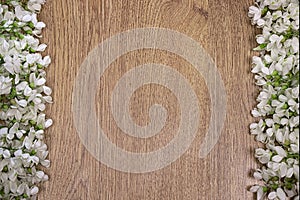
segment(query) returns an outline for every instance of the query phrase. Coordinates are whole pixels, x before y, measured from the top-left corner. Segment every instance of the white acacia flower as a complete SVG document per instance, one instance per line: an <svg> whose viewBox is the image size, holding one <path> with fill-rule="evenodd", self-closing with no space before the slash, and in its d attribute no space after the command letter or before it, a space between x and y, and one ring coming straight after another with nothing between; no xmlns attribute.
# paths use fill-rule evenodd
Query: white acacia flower
<svg viewBox="0 0 300 200"><path fill-rule="evenodd" d="M45 0L29 0L28 5L27 5L30 10L34 12L36 11L40 11L41 10L41 6L45 3Z"/></svg>
<svg viewBox="0 0 300 200"><path fill-rule="evenodd" d="M257 123L252 123L250 126L250 128L251 134L256 135L256 140L259 141L263 142L266 141L267 137L267 136L264 132L265 128L265 124L263 120L261 120Z"/></svg>
<svg viewBox="0 0 300 200"><path fill-rule="evenodd" d="M251 123L250 128L251 134L255 135L257 140L265 144L265 148L260 148L256 149L255 156L263 165L261 168L256 170L253 175L257 180L262 180L264 185L260 186L256 185L250 188L251 192L257 193L257 199L299 199L299 0L256 0L256 5L250 7L248 15L250 16L253 24L262 29L262 33L256 36L256 41L260 45L253 50L261 51L260 57L254 56L252 60L252 71L255 75L256 84L261 87L260 93L256 99L258 103L252 111L253 117L265 117L257 123Z"/></svg>
<svg viewBox="0 0 300 200"><path fill-rule="evenodd" d="M259 163L265 164L269 162L271 157L270 151L269 150L265 150L261 148L259 148L255 150L255 157L259 159L258 160L261 162Z"/></svg>
<svg viewBox="0 0 300 200"><path fill-rule="evenodd" d="M37 77L36 76L34 73L31 73L29 77L30 84L32 84L32 87L35 87L44 85L46 83L46 79L42 77L41 78Z"/></svg>
<svg viewBox="0 0 300 200"><path fill-rule="evenodd" d="M3 76L0 76L0 95L7 94L9 94L11 90L12 84L12 78L7 77Z"/></svg>
<svg viewBox="0 0 300 200"><path fill-rule="evenodd" d="M272 200L273 199L279 198L277 199L281 200L286 200L287 197L284 191L282 190L284 189L278 188L276 191L269 193L268 198Z"/></svg>
<svg viewBox="0 0 300 200"><path fill-rule="evenodd" d="M260 57L254 56L252 59L254 66L254 68L252 70L253 73L263 72L265 74L269 75L269 70L266 66L265 68L265 65Z"/></svg>
<svg viewBox="0 0 300 200"><path fill-rule="evenodd" d="M255 6L250 6L248 14L248 16L252 18L252 23L255 24L261 19L261 9Z"/></svg>
<svg viewBox="0 0 300 200"><path fill-rule="evenodd" d="M35 54L30 54L26 55L26 60L29 65L31 65L35 63L39 60L41 59L41 55L37 53L33 53Z"/></svg>
<svg viewBox="0 0 300 200"><path fill-rule="evenodd" d="M16 6L15 9L15 15L18 20L25 22L30 22L32 19L32 13L23 9L21 6Z"/></svg>
<svg viewBox="0 0 300 200"><path fill-rule="evenodd" d="M44 130L52 125L52 119L46 119L44 112L46 103L51 103L52 99L51 95L52 91L46 84L46 74L45 69L50 64L51 60L49 56L42 57L41 53L46 49L47 45L40 43L39 39L41 31L45 26L45 23L37 21L37 13L45 2L44 0L30 0L26 1L5 1L5 3L0 2L0 22L1 26L0 49L0 93L1 97L0 114L0 123L1 121L0 133L0 199L35 199L39 190L36 185L44 181L48 181L48 176L42 171L35 169L40 165L50 167L50 162L47 158L48 154L48 150L47 146L44 142ZM26 7L23 3L27 3Z"/></svg>
<svg viewBox="0 0 300 200"><path fill-rule="evenodd" d="M19 73L21 72L20 65L21 65L19 59L15 56L6 56L4 57L4 61L5 63L3 65L4 67L10 74L14 74Z"/></svg>

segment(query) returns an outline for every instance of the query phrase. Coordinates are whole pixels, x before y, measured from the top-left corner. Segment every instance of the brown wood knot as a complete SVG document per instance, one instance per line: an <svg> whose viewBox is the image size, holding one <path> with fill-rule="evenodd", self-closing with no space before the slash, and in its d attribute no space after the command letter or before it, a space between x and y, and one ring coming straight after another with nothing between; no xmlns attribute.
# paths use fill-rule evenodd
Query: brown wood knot
<svg viewBox="0 0 300 200"><path fill-rule="evenodd" d="M195 4L193 6L193 10L201 15L205 17L205 19L208 19L209 15L208 17L208 11L204 9L203 8L198 6Z"/></svg>

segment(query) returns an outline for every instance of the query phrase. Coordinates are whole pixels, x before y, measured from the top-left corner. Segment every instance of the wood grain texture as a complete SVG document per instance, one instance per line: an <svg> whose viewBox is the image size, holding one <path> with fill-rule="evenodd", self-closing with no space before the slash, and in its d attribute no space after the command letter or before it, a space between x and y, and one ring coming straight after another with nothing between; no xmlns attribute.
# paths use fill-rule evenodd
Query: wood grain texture
<svg viewBox="0 0 300 200"><path fill-rule="evenodd" d="M53 62L48 71L48 83L53 89L54 104L48 107L47 114L54 119L54 125L47 132L47 141L50 151L51 168L46 171L50 176L50 181L42 185L38 200L121 200L217 200L221 199L230 200L252 199L253 195L247 191L247 187L255 182L249 175L250 170L257 165L253 156L253 150L257 144L249 133L248 124L254 120L250 115L250 111L255 105L256 88L254 84L253 77L249 71L251 54L251 50L255 45L255 30L250 24L247 15L248 8L253 2L249 0L240 1L232 0L125 0L66 0L62 1L48 0L40 15L41 20L47 23L47 27L43 34L43 41L49 45L47 52L52 56ZM152 84L141 88L134 93L131 104L131 115L137 124L144 125L148 122L148 107L154 103L160 103L166 107L169 112L168 122L161 133L149 139L136 139L123 134L116 126L109 111L106 107L112 87L125 72L139 64L153 62L167 64L175 68L189 80L197 95L202 106L199 133L187 152L175 162L161 170L144 174L135 174L119 172L103 165L91 156L81 143L73 123L71 109L73 84L79 67L90 51L102 41L117 33L127 30L142 27L160 27L172 29L187 35L200 43L211 56L217 65L225 84L227 95L227 117L220 140L210 154L204 159L198 159L199 147L206 131L210 113L209 107L210 103L203 77L194 72L190 64L178 56L159 50L141 50L132 52L122 56L113 63L100 81L97 105L97 113L109 139L120 147L135 152L143 152L152 151L167 144L173 137L178 126L179 112L175 97L166 88Z"/></svg>

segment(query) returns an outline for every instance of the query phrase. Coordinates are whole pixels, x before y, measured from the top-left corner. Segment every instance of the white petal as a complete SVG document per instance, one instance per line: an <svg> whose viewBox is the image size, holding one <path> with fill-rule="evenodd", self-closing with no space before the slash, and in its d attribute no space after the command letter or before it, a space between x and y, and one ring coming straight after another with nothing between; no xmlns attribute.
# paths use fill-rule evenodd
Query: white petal
<svg viewBox="0 0 300 200"><path fill-rule="evenodd" d="M16 182L10 181L9 180L9 184L11 192L14 193L17 191L17 187L18 187Z"/></svg>
<svg viewBox="0 0 300 200"><path fill-rule="evenodd" d="M49 56L45 56L43 60L45 66L46 64L46 66L49 65L51 62L51 58Z"/></svg>
<svg viewBox="0 0 300 200"><path fill-rule="evenodd" d="M281 125L286 125L287 124L289 120L285 118L282 118L280 122Z"/></svg>
<svg viewBox="0 0 300 200"><path fill-rule="evenodd" d="M37 194L39 190L37 186L34 186L30 191L30 195L36 195Z"/></svg>
<svg viewBox="0 0 300 200"><path fill-rule="evenodd" d="M6 126L5 128L1 128L0 131L0 136L1 136L8 133L8 128Z"/></svg>
<svg viewBox="0 0 300 200"><path fill-rule="evenodd" d="M276 192L271 192L270 194L269 192L268 199L272 200L276 198L277 197Z"/></svg>
<svg viewBox="0 0 300 200"><path fill-rule="evenodd" d="M263 26L265 24L265 20L261 19L258 19L257 22L258 27L259 26Z"/></svg>
<svg viewBox="0 0 300 200"><path fill-rule="evenodd" d="M291 146L292 152L297 153L299 153L299 145L293 144L291 144Z"/></svg>
<svg viewBox="0 0 300 200"><path fill-rule="evenodd" d="M286 163L281 163L280 168L280 175L281 177L285 177L287 173L287 167Z"/></svg>
<svg viewBox="0 0 300 200"><path fill-rule="evenodd" d="M269 75L270 74L269 69L270 68L264 67L263 66L261 70L264 74Z"/></svg>
<svg viewBox="0 0 300 200"><path fill-rule="evenodd" d="M24 81L22 82L16 86L16 90L19 91L23 91L28 84L28 83Z"/></svg>
<svg viewBox="0 0 300 200"><path fill-rule="evenodd" d="M7 139L12 140L14 137L14 133L11 133L7 135Z"/></svg>
<svg viewBox="0 0 300 200"><path fill-rule="evenodd" d="M254 185L256 186L252 186L250 189L250 192L254 193L258 191L257 190L261 187L257 185Z"/></svg>
<svg viewBox="0 0 300 200"><path fill-rule="evenodd" d="M14 154L17 158L18 157L22 155L22 150L18 149L20 150L15 151Z"/></svg>
<svg viewBox="0 0 300 200"><path fill-rule="evenodd" d="M272 157L272 161L279 163L283 158L282 156L277 155Z"/></svg>
<svg viewBox="0 0 300 200"><path fill-rule="evenodd" d="M23 135L23 132L21 131L17 131L16 135L19 140Z"/></svg>
<svg viewBox="0 0 300 200"><path fill-rule="evenodd" d="M49 180L48 174L47 176L46 173L43 177L42 181L46 181Z"/></svg>
<svg viewBox="0 0 300 200"><path fill-rule="evenodd" d="M6 63L3 65L8 72L12 74L16 74L14 72L14 66L10 63Z"/></svg>
<svg viewBox="0 0 300 200"><path fill-rule="evenodd" d="M287 97L283 95L279 95L278 99L282 102L285 102L289 99Z"/></svg>
<svg viewBox="0 0 300 200"><path fill-rule="evenodd" d="M299 50L299 41L297 37L293 37L293 39L291 40L293 40L292 44L293 50L294 52L298 52Z"/></svg>
<svg viewBox="0 0 300 200"><path fill-rule="evenodd" d="M48 160L43 160L42 162L41 160L41 165L48 168L49 166L50 168L50 161Z"/></svg>
<svg viewBox="0 0 300 200"><path fill-rule="evenodd" d="M36 105L42 103L42 100L39 98L35 98L31 101L35 102L33 103L36 104Z"/></svg>
<svg viewBox="0 0 300 200"><path fill-rule="evenodd" d="M275 65L275 68L276 70L281 72L282 70L282 65L278 63Z"/></svg>
<svg viewBox="0 0 300 200"><path fill-rule="evenodd" d="M24 153L20 156L25 159L29 158L30 154L29 156L29 153Z"/></svg>
<svg viewBox="0 0 300 200"><path fill-rule="evenodd" d="M28 15L23 16L22 21L27 22L31 21L32 20L32 16L28 14Z"/></svg>
<svg viewBox="0 0 300 200"><path fill-rule="evenodd" d="M11 154L10 154L9 150L5 150L3 153L3 157L6 158L10 158Z"/></svg>
<svg viewBox="0 0 300 200"><path fill-rule="evenodd" d="M27 153L25 153L21 155L22 158L27 159L30 155Z"/></svg>
<svg viewBox="0 0 300 200"><path fill-rule="evenodd" d="M23 183L19 185L18 189L17 189L17 192L18 194L23 194L26 189L26 186L28 186L25 183ZM26 185L26 186L25 185Z"/></svg>
<svg viewBox="0 0 300 200"><path fill-rule="evenodd" d="M30 83L34 83L36 80L36 78L35 73L31 73L29 76L29 81ZM28 56L31 54L27 55ZM34 62L34 61L33 60L33 62Z"/></svg>
<svg viewBox="0 0 300 200"><path fill-rule="evenodd" d="M268 163L269 165L273 165L271 166L269 167L272 168L274 172L275 172L279 171L280 165L281 164L277 163L273 162L275 163Z"/></svg>
<svg viewBox="0 0 300 200"><path fill-rule="evenodd" d="M47 45L45 44L40 44L36 50L39 51L44 51L46 49Z"/></svg>
<svg viewBox="0 0 300 200"><path fill-rule="evenodd" d="M277 141L282 143L284 138L283 135L284 134L280 131L277 131L275 135L276 137L276 139Z"/></svg>
<svg viewBox="0 0 300 200"><path fill-rule="evenodd" d="M250 129L255 129L257 127L257 123L254 123L250 124Z"/></svg>
<svg viewBox="0 0 300 200"><path fill-rule="evenodd" d="M41 10L41 4L37 4L39 3L35 4L34 4L31 6L34 10L39 11Z"/></svg>
<svg viewBox="0 0 300 200"><path fill-rule="evenodd" d="M264 194L262 187L260 187L257 192L257 200L262 200L262 198Z"/></svg>
<svg viewBox="0 0 300 200"><path fill-rule="evenodd" d="M279 155L283 157L287 157L285 156L287 155L285 150L280 146L276 146L275 149L275 150L277 153Z"/></svg>
<svg viewBox="0 0 300 200"><path fill-rule="evenodd" d="M41 179L42 179L45 174L43 171L37 171L36 174L37 177Z"/></svg>
<svg viewBox="0 0 300 200"><path fill-rule="evenodd" d="M15 123L9 130L9 133L16 133L19 127L19 123Z"/></svg>
<svg viewBox="0 0 300 200"><path fill-rule="evenodd" d="M273 129L272 128L268 128L266 131L267 134L270 138L273 134Z"/></svg>
<svg viewBox="0 0 300 200"><path fill-rule="evenodd" d="M262 68L256 65L251 71L252 73L256 73L260 72L261 69Z"/></svg>
<svg viewBox="0 0 300 200"><path fill-rule="evenodd" d="M289 168L287 171L286 177L290 178L291 177L292 177L294 170L293 168Z"/></svg>
<svg viewBox="0 0 300 200"><path fill-rule="evenodd" d="M256 40L258 44L263 44L265 42L265 38L262 36L257 36Z"/></svg>
<svg viewBox="0 0 300 200"><path fill-rule="evenodd" d="M52 103L52 97L50 96L44 96L43 99L48 103Z"/></svg>
<svg viewBox="0 0 300 200"><path fill-rule="evenodd" d="M19 100L21 101L17 101L18 105L20 105L22 107L26 107L27 105L27 101L25 100Z"/></svg>
<svg viewBox="0 0 300 200"><path fill-rule="evenodd" d="M277 195L280 200L286 200L286 195L284 191L280 188L279 187L276 191Z"/></svg>
<svg viewBox="0 0 300 200"><path fill-rule="evenodd" d="M261 112L260 114L257 110L252 110L252 112L251 112L253 116L253 117L257 117L261 116Z"/></svg>
<svg viewBox="0 0 300 200"><path fill-rule="evenodd" d="M53 123L52 119L47 119L45 123L45 128L46 128L50 127Z"/></svg>
<svg viewBox="0 0 300 200"><path fill-rule="evenodd" d="M299 180L299 165L294 165L294 174L297 180Z"/></svg>
<svg viewBox="0 0 300 200"><path fill-rule="evenodd" d="M32 93L32 89L28 86L26 86L24 90L24 95L26 96L30 96Z"/></svg>
<svg viewBox="0 0 300 200"><path fill-rule="evenodd" d="M45 78L41 78L39 79L34 83L38 86L40 86L46 83L46 79Z"/></svg>
<svg viewBox="0 0 300 200"><path fill-rule="evenodd" d="M255 179L260 180L262 179L262 177L261 173L257 172L256 173L255 171L253 175Z"/></svg>
<svg viewBox="0 0 300 200"><path fill-rule="evenodd" d="M271 119L266 119L265 121L267 126L269 127L273 127L272 126L274 123L275 122Z"/></svg>
<svg viewBox="0 0 300 200"><path fill-rule="evenodd" d="M288 105L293 106L297 104L295 100L291 99L288 101Z"/></svg>
<svg viewBox="0 0 300 200"><path fill-rule="evenodd" d="M45 27L46 27L45 23L41 22L39 22L34 26L38 29L41 29Z"/></svg>
<svg viewBox="0 0 300 200"><path fill-rule="evenodd" d="M15 84L18 84L20 80L19 75L20 74L16 74L15 77Z"/></svg>
<svg viewBox="0 0 300 200"><path fill-rule="evenodd" d="M41 104L43 103L37 105L37 106L40 111L44 111L46 107L45 104Z"/></svg>
<svg viewBox="0 0 300 200"><path fill-rule="evenodd" d="M45 94L49 96L50 94L51 96L52 90L50 87L44 86L43 86L43 90Z"/></svg>

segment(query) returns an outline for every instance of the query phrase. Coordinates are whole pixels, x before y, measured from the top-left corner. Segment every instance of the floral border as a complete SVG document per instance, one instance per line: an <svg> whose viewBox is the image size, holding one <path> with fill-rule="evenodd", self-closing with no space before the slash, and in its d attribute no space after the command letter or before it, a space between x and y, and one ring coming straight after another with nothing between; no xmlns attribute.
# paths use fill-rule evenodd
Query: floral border
<svg viewBox="0 0 300 200"><path fill-rule="evenodd" d="M51 90L46 84L46 70L51 61L50 57L40 55L46 50L47 44L40 44L41 32L46 24L37 20L37 16L46 0L7 0L0 4L0 111L0 199L35 199L39 189L37 184L44 181L48 180L48 176L43 172L42 167L49 167L50 162L47 158L48 154L47 146L44 142L44 133L47 128L52 125L52 119L47 119L44 112L47 103L52 103Z"/></svg>
<svg viewBox="0 0 300 200"><path fill-rule="evenodd" d="M252 111L253 117L260 117L259 121L250 125L251 134L255 136L256 140L264 144L264 148L257 148L255 151L255 156L262 165L254 172L253 176L263 184L251 186L250 192L257 193L257 199L277 199L284 200L288 198L298 200L299 198L299 0L256 0L255 5L249 8L249 18L250 16L253 24L263 31L255 37L258 45L254 50L259 51L261 55L252 57L253 66L252 71L255 75L256 84L260 87L260 92L257 98L258 104Z"/></svg>

